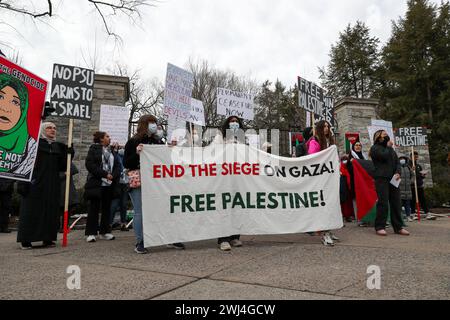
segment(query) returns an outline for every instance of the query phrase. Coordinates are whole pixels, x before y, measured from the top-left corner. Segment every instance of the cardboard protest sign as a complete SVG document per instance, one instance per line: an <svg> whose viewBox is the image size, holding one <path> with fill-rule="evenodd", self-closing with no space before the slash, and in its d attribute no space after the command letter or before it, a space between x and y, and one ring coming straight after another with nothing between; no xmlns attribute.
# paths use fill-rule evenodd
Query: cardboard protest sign
<svg viewBox="0 0 450 320"><path fill-rule="evenodd" d="M313 114L314 118L314 123L316 123L322 120L324 120L331 124L331 128L335 128L334 106L334 98L330 97L324 97L324 103L323 114L321 115Z"/></svg>
<svg viewBox="0 0 450 320"><path fill-rule="evenodd" d="M372 125L368 127L368 131L370 140L372 145L374 144L373 138L374 134L379 130L383 130L387 132L387 133L393 142L394 140L394 134L392 122L383 120L378 120L372 119L371 122Z"/></svg>
<svg viewBox="0 0 450 320"><path fill-rule="evenodd" d="M128 108L119 106L101 105L100 113L100 117L99 130L102 131L107 132L110 136L112 144L117 143L122 146L124 146L128 140L129 118L130 112Z"/></svg>
<svg viewBox="0 0 450 320"><path fill-rule="evenodd" d="M250 120L254 120L254 95L249 94L230 90L221 88L217 88L217 112L219 115L223 115L227 117L236 116L243 119Z"/></svg>
<svg viewBox="0 0 450 320"><path fill-rule="evenodd" d="M173 139L172 134L174 130L183 128L189 119L191 111L191 98L194 78L193 74L174 65L168 63L166 77L166 81L164 93L164 114L168 116L168 121L167 136L170 143Z"/></svg>
<svg viewBox="0 0 450 320"><path fill-rule="evenodd" d="M409 128L402 128L396 129L395 134L395 145L400 147L423 146L428 145L427 128L419 127L413 127Z"/></svg>
<svg viewBox="0 0 450 320"><path fill-rule="evenodd" d="M205 120L205 116L203 102L195 99L191 97L191 109L188 121L189 122L195 125L202 126L206 126Z"/></svg>
<svg viewBox="0 0 450 320"><path fill-rule="evenodd" d="M323 89L315 84L300 77L298 77L299 97L299 106L307 111L312 113L320 117L324 116L324 110L325 104L324 97L324 93Z"/></svg>
<svg viewBox="0 0 450 320"><path fill-rule="evenodd" d="M205 148L168 148L164 146L146 145L141 155L141 169L144 243L146 247L182 242L210 239L237 234L250 235L303 233L312 231L338 229L343 227L339 198L339 161L336 145L317 154L295 159L278 157L243 144L213 144Z"/></svg>
<svg viewBox="0 0 450 320"><path fill-rule="evenodd" d="M55 116L73 119L90 120L92 115L92 108L94 81L95 71L78 67L54 64L52 80L51 95L51 104L56 110L51 116Z"/></svg>
<svg viewBox="0 0 450 320"><path fill-rule="evenodd" d="M0 177L5 178L24 181L30 181L31 179L34 165L37 154L41 118L45 102L45 97L48 83L44 80L10 61L0 56Z"/></svg>

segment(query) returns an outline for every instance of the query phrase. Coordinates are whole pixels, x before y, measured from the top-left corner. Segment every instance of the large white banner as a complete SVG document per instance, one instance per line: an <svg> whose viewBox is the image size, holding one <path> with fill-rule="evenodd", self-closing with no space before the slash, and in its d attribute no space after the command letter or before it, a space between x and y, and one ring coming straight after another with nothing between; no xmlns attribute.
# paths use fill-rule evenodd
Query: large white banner
<svg viewBox="0 0 450 320"><path fill-rule="evenodd" d="M128 139L129 120L130 112L128 108L120 106L102 105L101 104L100 115L99 130L106 132L110 135L112 145L117 142L118 144L124 147Z"/></svg>
<svg viewBox="0 0 450 320"><path fill-rule="evenodd" d="M230 90L221 88L217 88L217 114L222 115L229 117L232 116L237 116L244 119L249 120L254 120L254 95L249 94Z"/></svg>
<svg viewBox="0 0 450 320"><path fill-rule="evenodd" d="M146 145L141 156L141 170L143 213L144 243L146 247L182 242L210 239L238 234L247 235L280 234L290 234L343 228L339 197L339 160L335 145L320 153L300 158L283 158L268 154L243 144L217 144L204 148L184 148Z"/></svg>

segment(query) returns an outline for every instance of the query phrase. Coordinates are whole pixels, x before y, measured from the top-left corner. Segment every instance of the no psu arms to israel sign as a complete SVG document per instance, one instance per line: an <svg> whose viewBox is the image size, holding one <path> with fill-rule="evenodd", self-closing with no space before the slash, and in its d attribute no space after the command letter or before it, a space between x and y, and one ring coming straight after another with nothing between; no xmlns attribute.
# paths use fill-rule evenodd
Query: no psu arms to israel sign
<svg viewBox="0 0 450 320"><path fill-rule="evenodd" d="M204 148L184 148L161 146L145 146L141 156L141 166L144 242L146 247L175 243L210 239L237 234L250 235L302 233L343 228L339 198L339 160L335 145L320 153L300 158L281 158L241 144L217 144Z"/></svg>

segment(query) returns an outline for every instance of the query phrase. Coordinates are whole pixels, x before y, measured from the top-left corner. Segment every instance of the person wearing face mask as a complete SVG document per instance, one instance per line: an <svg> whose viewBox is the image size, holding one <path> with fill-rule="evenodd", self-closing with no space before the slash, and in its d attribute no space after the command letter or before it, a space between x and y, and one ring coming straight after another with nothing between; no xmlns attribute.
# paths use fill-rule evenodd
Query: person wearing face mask
<svg viewBox="0 0 450 320"><path fill-rule="evenodd" d="M158 138L163 142L161 143L166 144L166 140L164 136L164 131L161 125L159 125L157 126L156 137Z"/></svg>
<svg viewBox="0 0 450 320"><path fill-rule="evenodd" d="M113 154L116 160L119 165L120 170L120 179L112 185L113 191L113 198L111 203L110 222L111 228L115 228L114 221L117 211L119 208L120 216L120 231L129 231L127 227L127 222L126 218L127 214L128 196L128 177L125 169L123 165L124 149L117 144L115 144L113 148Z"/></svg>
<svg viewBox="0 0 450 320"><path fill-rule="evenodd" d="M235 116L231 116L225 120L223 124L220 132L214 139L213 143L219 144L236 143L244 143L245 138L243 122L240 118ZM221 251L230 251L232 247L242 247L243 243L240 239L240 235L231 235L233 236L223 237L218 239L218 245Z"/></svg>
<svg viewBox="0 0 450 320"><path fill-rule="evenodd" d="M402 205L405 209L406 217L408 222L412 222L413 220L411 216L411 209L412 191L410 186L412 178L412 171L408 164L408 158L403 156L399 158L401 169L401 180L399 188L400 189Z"/></svg>
<svg viewBox="0 0 450 320"><path fill-rule="evenodd" d="M401 179L401 169L399 160L395 151L392 147L393 143L385 130L380 130L375 133L373 138L374 144L371 148L370 155L375 168L374 173L375 185L378 197L377 208L377 213L375 223L376 234L380 236L386 236L386 225L388 213L390 208L391 223L395 233L400 235L407 236L411 234L403 227L403 222L401 216L401 206L400 189L391 184L392 179L398 180Z"/></svg>
<svg viewBox="0 0 450 320"><path fill-rule="evenodd" d="M140 168L140 153L142 152L144 145L159 145L164 144L157 133L158 130L157 119L154 115L144 115L138 120L138 124L136 134L126 143L123 162L124 167L129 171L139 172ZM134 213L133 222L133 227L135 234L136 242L134 251L139 254L147 254L148 250L144 246L142 216L142 192L140 186L130 187L129 195L133 206ZM184 249L184 245L180 243L170 245L177 249Z"/></svg>

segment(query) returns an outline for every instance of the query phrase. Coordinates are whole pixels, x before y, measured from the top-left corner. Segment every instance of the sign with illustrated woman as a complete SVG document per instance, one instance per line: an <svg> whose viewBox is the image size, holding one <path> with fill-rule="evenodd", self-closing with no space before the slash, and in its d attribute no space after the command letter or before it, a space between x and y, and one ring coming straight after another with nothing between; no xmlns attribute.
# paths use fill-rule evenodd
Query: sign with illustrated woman
<svg viewBox="0 0 450 320"><path fill-rule="evenodd" d="M30 181L37 153L38 139L41 117L45 101L45 95L47 87L47 82L0 56L0 177L24 181Z"/></svg>

